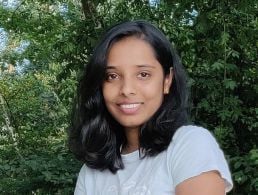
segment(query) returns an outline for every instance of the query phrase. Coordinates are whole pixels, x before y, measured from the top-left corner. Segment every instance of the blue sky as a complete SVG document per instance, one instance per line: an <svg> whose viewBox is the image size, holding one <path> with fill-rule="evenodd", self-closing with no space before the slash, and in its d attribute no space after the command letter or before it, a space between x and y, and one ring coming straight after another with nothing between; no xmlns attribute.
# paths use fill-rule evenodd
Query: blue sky
<svg viewBox="0 0 258 195"><path fill-rule="evenodd" d="M0 0L0 5L7 9L14 9L19 5L20 1L21 0Z"/></svg>
<svg viewBox="0 0 258 195"><path fill-rule="evenodd" d="M2 28L0 26L0 54L6 47L6 46L8 39L8 35L6 31Z"/></svg>
<svg viewBox="0 0 258 195"><path fill-rule="evenodd" d="M160 0L149 0L150 7L151 6L156 7L160 2Z"/></svg>
<svg viewBox="0 0 258 195"><path fill-rule="evenodd" d="M6 45L8 42L8 34L5 30L5 29L0 26L0 53L5 50L6 46ZM0 0L0 6L1 6L6 9L14 9L18 6L20 1L18 0Z"/></svg>

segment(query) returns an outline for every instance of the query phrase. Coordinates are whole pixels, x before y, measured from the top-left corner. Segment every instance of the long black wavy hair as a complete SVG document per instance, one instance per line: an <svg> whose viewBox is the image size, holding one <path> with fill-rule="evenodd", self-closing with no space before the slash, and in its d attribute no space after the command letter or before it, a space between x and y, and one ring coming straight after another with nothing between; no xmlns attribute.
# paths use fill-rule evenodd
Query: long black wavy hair
<svg viewBox="0 0 258 195"><path fill-rule="evenodd" d="M141 157L157 155L168 147L175 132L179 127L188 123L187 105L188 97L186 82L187 78L184 70L176 51L163 33L153 25L145 21L130 21L114 25L104 36L101 42L97 45L89 62L85 68L83 75L79 83L76 99L73 110L71 125L69 129L69 147L78 159L84 162L88 167L101 170L108 169L113 173L124 167L121 157L120 149L121 145L126 144L126 138L122 127L110 114L107 110L102 93L102 86L104 81L107 62L107 56L110 49L114 43L127 37L134 36L147 42L153 49L157 59L162 66L165 75L170 74L170 68L173 67L173 79L169 94L165 95L161 106L151 118L146 123L141 125L139 136L140 149L144 155Z"/></svg>

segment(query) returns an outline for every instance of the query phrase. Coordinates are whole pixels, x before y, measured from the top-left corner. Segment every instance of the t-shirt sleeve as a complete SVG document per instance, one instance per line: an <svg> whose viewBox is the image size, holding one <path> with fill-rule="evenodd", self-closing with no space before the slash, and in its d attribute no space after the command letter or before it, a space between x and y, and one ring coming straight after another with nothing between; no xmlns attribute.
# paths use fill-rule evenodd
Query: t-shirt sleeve
<svg viewBox="0 0 258 195"><path fill-rule="evenodd" d="M75 195L87 195L85 185L86 170L86 166L84 165L83 165L79 173L77 180L75 189L74 194Z"/></svg>
<svg viewBox="0 0 258 195"><path fill-rule="evenodd" d="M223 153L215 139L211 133L207 130L203 128L194 126L185 126L178 129L174 136L173 140L168 149L169 157L169 164L172 177L173 181L174 188L180 183L189 178L202 174L202 173L214 170L218 171L225 182L226 192L230 191L232 189L233 185L229 168Z"/></svg>

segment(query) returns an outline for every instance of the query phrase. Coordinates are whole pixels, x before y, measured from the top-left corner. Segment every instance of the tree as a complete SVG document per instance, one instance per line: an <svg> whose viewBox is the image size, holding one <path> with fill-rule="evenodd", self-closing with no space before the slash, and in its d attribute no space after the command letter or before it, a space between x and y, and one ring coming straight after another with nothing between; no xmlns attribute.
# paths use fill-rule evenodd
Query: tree
<svg viewBox="0 0 258 195"><path fill-rule="evenodd" d="M108 1L99 0L89 1L85 0L77 1L38 1L24 0L12 8L7 8L0 3L0 26L9 34L6 48L0 51L0 64L2 71L0 75L0 131L1 154L0 159L0 191L12 193L71 193L81 164L72 157L66 146L66 130L69 125L69 115L78 79L81 71L87 63L94 47L103 33L112 25L122 21L136 19L147 19L162 29L178 50L189 76L189 84L191 88L191 115L194 122L204 126L213 131L229 160L236 189L230 194L247 195L255 194L258 190L257 169L258 152L257 147L258 138L257 127L258 112L257 101L258 84L257 62L258 37L257 18L257 4L256 0L236 1L231 0L223 1L214 0L200 1L159 1L156 6L150 6L149 1L120 0ZM24 63L25 58L28 63Z"/></svg>

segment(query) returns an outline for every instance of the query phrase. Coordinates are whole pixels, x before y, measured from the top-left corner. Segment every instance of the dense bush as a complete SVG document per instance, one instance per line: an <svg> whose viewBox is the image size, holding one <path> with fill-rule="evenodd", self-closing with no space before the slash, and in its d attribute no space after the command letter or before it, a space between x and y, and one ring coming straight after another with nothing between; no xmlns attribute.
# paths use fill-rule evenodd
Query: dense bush
<svg viewBox="0 0 258 195"><path fill-rule="evenodd" d="M232 195L255 195L258 191L258 130L258 109L257 105L258 91L258 62L257 57L258 43L257 2L251 0L242 2L228 1L172 1L162 1L153 7L146 1L83 1L33 1L25 0L15 9L9 8L0 3L0 14L1 26L8 32L9 38L6 49L0 52L0 148L0 191L6 194L71 194L81 163L74 159L67 149L66 136L66 130L69 124L69 115L78 77L100 36L110 26L118 22L133 19L145 19L152 22L162 29L178 50L189 76L189 84L191 88L191 117L195 123L206 127L214 133L225 153L231 169L235 185ZM14 48L20 45L22 40L29 41L29 46L22 52L18 52ZM31 62L26 66L19 66L25 57ZM23 69L17 72L12 72L11 66L16 66L16 70Z"/></svg>
<svg viewBox="0 0 258 195"><path fill-rule="evenodd" d="M68 151L66 141L67 139L65 130L67 127L67 119L68 109L61 102L57 95L54 91L56 82L46 73L33 73L35 74L15 75L1 75L0 85L2 98L5 99L1 112L8 109L8 113L3 117L9 117L10 122L9 127L6 121L7 118L1 118L1 137L0 141L1 145L0 158L0 192L7 193L28 194L29 191L42 194L58 192L61 194L72 191L76 177L75 173L79 171L80 165ZM58 84L63 88L60 94L64 93L68 96L73 96L69 91L69 87L73 94L75 84L68 79Z"/></svg>

